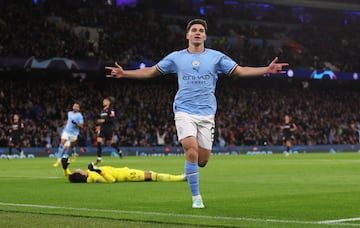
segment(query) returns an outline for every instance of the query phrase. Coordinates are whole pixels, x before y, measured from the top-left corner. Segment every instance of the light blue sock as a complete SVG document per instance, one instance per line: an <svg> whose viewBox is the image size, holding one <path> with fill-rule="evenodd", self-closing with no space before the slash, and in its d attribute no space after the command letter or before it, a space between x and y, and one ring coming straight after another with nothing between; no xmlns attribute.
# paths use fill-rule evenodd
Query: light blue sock
<svg viewBox="0 0 360 228"><path fill-rule="evenodd" d="M66 148L68 149L63 149L62 158L68 158L69 156L70 148Z"/></svg>
<svg viewBox="0 0 360 228"><path fill-rule="evenodd" d="M185 175L186 173L188 183L192 196L196 196L200 195L199 188L199 177L198 164L196 163L192 163L188 161L185 161Z"/></svg>
<svg viewBox="0 0 360 228"><path fill-rule="evenodd" d="M58 150L57 154L57 158L60 158L58 159L62 158L63 152L63 145L60 144Z"/></svg>

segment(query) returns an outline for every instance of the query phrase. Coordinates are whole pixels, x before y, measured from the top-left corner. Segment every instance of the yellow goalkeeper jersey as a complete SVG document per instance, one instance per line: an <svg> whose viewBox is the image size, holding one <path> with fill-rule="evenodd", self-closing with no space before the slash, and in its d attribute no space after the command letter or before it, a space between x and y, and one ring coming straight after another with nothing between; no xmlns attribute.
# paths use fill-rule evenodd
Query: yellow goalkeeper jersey
<svg viewBox="0 0 360 228"><path fill-rule="evenodd" d="M87 183L112 183L117 182L136 181L143 181L145 180L145 176L144 171L135 169L130 169L127 167L120 168L116 168L109 166L102 166L98 168L100 168L102 172L100 174L94 171L87 170L88 174Z"/></svg>

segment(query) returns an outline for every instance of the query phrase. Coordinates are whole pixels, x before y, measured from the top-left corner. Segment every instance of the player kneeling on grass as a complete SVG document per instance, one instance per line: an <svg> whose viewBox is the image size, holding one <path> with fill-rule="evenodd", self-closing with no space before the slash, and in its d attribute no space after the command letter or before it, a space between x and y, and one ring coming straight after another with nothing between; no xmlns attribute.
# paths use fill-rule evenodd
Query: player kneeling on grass
<svg viewBox="0 0 360 228"><path fill-rule="evenodd" d="M109 166L102 166L98 167L91 163L88 166L88 170L77 169L72 173L68 167L69 163L69 158L62 158L62 166L64 170L64 173L70 182L75 183L104 183L127 182L133 182L152 181L175 182L186 181L186 175L174 175L161 173L157 173L152 171L146 171L135 169L131 169L127 167L117 168Z"/></svg>

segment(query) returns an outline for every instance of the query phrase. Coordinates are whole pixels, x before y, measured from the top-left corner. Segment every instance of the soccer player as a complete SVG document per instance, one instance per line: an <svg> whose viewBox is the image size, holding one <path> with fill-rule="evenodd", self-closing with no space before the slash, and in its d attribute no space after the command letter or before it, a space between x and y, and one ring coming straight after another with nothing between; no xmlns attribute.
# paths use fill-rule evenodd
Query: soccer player
<svg viewBox="0 0 360 228"><path fill-rule="evenodd" d="M145 171L137 169L131 169L127 167L118 168L110 166L104 166L98 167L91 163L88 166L88 170L77 169L72 173L68 167L69 163L69 158L62 158L62 164L63 168L65 177L72 183L105 183L128 182L156 181L171 182L175 182L186 181L186 175L174 175L162 173L158 173L151 171Z"/></svg>
<svg viewBox="0 0 360 228"><path fill-rule="evenodd" d="M53 164L54 168L59 166L61 162L61 158L63 157L67 158L69 155L69 151L74 149L74 147L77 141L79 133L80 133L80 129L84 127L84 121L83 116L80 111L80 104L75 102L73 105L72 109L73 110L68 112L66 123L61 135L61 139L57 155L57 161Z"/></svg>
<svg viewBox="0 0 360 228"><path fill-rule="evenodd" d="M284 118L284 122L280 127L281 131L282 129L283 138L283 142L286 147L285 155L287 156L290 154L292 145L293 136L293 132L297 130L297 128L296 124L291 122L290 119L289 115L285 115Z"/></svg>
<svg viewBox="0 0 360 228"><path fill-rule="evenodd" d="M286 63L277 63L278 59L277 56L268 66L262 67L242 67L226 55L213 49L205 48L205 41L207 37L207 24L205 20L199 19L193 19L188 24L186 28L186 38L188 41L188 48L170 53L154 66L135 70L125 70L115 62L115 67L104 67L111 72L107 77L140 79L141 78L149 78L161 75L167 75L173 73L177 73L178 81L178 90L174 100L173 109L175 116L175 122L178 138L185 152L185 171L192 196L192 208L205 208L199 189L199 167L205 167L210 157L215 131L215 115L217 107L215 93L216 84L219 72L227 75L242 76L256 76L274 73L284 73L282 67L289 65Z"/></svg>
<svg viewBox="0 0 360 228"><path fill-rule="evenodd" d="M23 132L24 128L24 124L20 121L20 118L18 114L14 114L12 118L11 124L9 130L10 138L9 136L8 149L8 154L7 158L10 159L12 158L12 150L14 146L20 154L20 158L24 158L25 157L24 152L21 148L21 136Z"/></svg>
<svg viewBox="0 0 360 228"><path fill-rule="evenodd" d="M113 102L114 98L110 97L108 97L103 99L103 108L100 114L100 118L97 121L98 126L97 135L97 159L95 163L95 164L99 164L102 160L102 144L105 142L109 146L113 147L117 152L122 159L123 155L122 152L119 148L113 141L113 136L115 128L114 124L116 120L116 114L115 110L110 106Z"/></svg>
<svg viewBox="0 0 360 228"><path fill-rule="evenodd" d="M360 121L356 121L358 122L356 123L351 124L351 128L355 131L357 131L358 135L358 143L360 143Z"/></svg>

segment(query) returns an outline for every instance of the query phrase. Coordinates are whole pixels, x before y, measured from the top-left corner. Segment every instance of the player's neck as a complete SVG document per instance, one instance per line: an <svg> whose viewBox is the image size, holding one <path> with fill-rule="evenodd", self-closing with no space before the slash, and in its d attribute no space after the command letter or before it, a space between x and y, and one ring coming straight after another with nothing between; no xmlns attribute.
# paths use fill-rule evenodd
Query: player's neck
<svg viewBox="0 0 360 228"><path fill-rule="evenodd" d="M205 51L205 46L203 45L192 45L190 44L187 49L189 51L187 52L194 53L200 53Z"/></svg>

